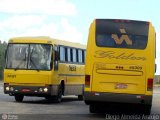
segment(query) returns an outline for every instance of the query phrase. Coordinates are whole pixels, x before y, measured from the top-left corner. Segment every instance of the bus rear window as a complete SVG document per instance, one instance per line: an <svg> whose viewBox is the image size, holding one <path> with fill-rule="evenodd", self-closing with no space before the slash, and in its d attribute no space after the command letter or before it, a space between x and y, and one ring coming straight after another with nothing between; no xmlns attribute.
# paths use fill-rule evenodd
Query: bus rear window
<svg viewBox="0 0 160 120"><path fill-rule="evenodd" d="M137 21L128 21L118 22L114 20L108 19L110 20L99 19L97 20L96 21L96 45L99 47L104 47L119 48L136 49L145 49L147 45L148 39L148 29L149 27L147 22Z"/></svg>

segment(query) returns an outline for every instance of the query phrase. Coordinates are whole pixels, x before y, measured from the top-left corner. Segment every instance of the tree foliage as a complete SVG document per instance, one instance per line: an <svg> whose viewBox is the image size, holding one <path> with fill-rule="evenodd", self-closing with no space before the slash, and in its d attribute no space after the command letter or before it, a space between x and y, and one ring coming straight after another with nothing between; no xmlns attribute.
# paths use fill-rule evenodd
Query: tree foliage
<svg viewBox="0 0 160 120"><path fill-rule="evenodd" d="M7 47L7 43L5 42L2 43L0 40L0 80L2 80L3 76L3 71L5 63L5 51Z"/></svg>

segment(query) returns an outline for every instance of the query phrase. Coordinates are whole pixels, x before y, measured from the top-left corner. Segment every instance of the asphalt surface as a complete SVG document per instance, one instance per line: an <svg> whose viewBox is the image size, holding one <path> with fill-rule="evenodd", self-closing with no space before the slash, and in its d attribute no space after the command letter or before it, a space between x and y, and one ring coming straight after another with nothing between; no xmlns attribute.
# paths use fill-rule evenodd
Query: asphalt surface
<svg viewBox="0 0 160 120"><path fill-rule="evenodd" d="M39 120L107 120L117 120L122 119L126 120L133 119L139 120L143 119L150 120L160 120L160 87L155 87L154 89L154 93L153 98L151 115L146 117L141 115L140 119L139 114L135 113L133 113L127 112L131 110L131 109L126 111L124 110L117 111L116 108L111 111L113 112L107 111L106 113L100 114L91 114L89 111L89 106L85 105L84 101L79 101L77 97L78 96L67 96L63 97L63 99L61 103L56 103L49 101L42 97L24 97L24 99L22 103L15 102L14 97L12 96L7 95L3 93L3 85L4 84L0 83L0 120L10 120Z"/></svg>

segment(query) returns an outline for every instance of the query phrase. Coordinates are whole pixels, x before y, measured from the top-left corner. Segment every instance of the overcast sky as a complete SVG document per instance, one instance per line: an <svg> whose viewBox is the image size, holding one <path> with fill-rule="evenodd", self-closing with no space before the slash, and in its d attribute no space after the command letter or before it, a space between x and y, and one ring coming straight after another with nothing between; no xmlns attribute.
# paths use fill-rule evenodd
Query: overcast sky
<svg viewBox="0 0 160 120"><path fill-rule="evenodd" d="M158 70L156 74L160 74L160 48L158 45L160 45L160 17L159 13L160 9L160 0L0 0L0 41L8 41L8 39L12 37L23 36L49 36L55 38L61 39L74 42L79 42L85 44L87 43L88 31L90 23L96 18L108 18L129 19L149 21L153 24L156 30L157 41L157 56L156 61L158 65Z"/></svg>

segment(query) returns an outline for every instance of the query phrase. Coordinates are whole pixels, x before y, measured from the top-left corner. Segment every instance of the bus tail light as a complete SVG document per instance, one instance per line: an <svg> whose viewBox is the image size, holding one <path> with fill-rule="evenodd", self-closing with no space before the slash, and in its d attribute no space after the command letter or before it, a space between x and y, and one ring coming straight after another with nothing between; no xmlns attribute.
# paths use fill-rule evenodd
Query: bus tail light
<svg viewBox="0 0 160 120"><path fill-rule="evenodd" d="M152 78L148 78L147 85L147 91L152 91L153 89L153 79Z"/></svg>
<svg viewBox="0 0 160 120"><path fill-rule="evenodd" d="M90 75L85 75L85 85L86 87L90 87Z"/></svg>

